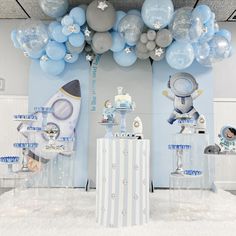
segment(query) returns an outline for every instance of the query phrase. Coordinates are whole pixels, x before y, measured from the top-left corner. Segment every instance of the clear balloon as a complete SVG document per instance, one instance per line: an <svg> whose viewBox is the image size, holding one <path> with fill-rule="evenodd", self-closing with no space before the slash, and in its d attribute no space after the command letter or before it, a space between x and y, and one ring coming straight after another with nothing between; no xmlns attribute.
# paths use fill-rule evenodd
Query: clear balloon
<svg viewBox="0 0 236 236"><path fill-rule="evenodd" d="M11 35L11 39L13 43L15 48L20 48L21 47L17 39L17 30L12 30Z"/></svg>
<svg viewBox="0 0 236 236"><path fill-rule="evenodd" d="M228 42L231 42L231 37L232 39L231 32L229 32L229 31L225 29L222 29L220 30L215 34L218 35L222 36L228 40Z"/></svg>
<svg viewBox="0 0 236 236"><path fill-rule="evenodd" d="M215 33L215 22L213 18L209 18L211 19L206 23L204 25L204 32L200 38L199 41L200 43L209 42L207 41L211 40Z"/></svg>
<svg viewBox="0 0 236 236"><path fill-rule="evenodd" d="M198 59L202 60L208 57L210 52L210 47L208 43L206 42L202 44L199 43L193 44L194 51L196 59L196 60L200 60Z"/></svg>
<svg viewBox="0 0 236 236"><path fill-rule="evenodd" d="M231 49L229 41L224 37L220 35L214 35L214 37L209 41L210 51L211 54L215 56L213 57L220 60L229 57Z"/></svg>
<svg viewBox="0 0 236 236"><path fill-rule="evenodd" d="M42 10L46 15L51 17L53 18L57 18L63 16L67 12L69 5L68 0L39 0L39 4Z"/></svg>
<svg viewBox="0 0 236 236"><path fill-rule="evenodd" d="M118 26L121 19L125 16L126 16L126 13L122 11L116 11L116 17L115 22L112 28L114 31L118 31Z"/></svg>
<svg viewBox="0 0 236 236"><path fill-rule="evenodd" d="M195 19L199 19L203 24L207 22L211 17L211 9L206 5L198 5L193 9L192 13L192 17L195 21Z"/></svg>
<svg viewBox="0 0 236 236"><path fill-rule="evenodd" d="M57 41L50 41L46 47L46 53L50 59L55 60L59 60L63 59L66 53L66 48L64 44L56 42Z"/></svg>
<svg viewBox="0 0 236 236"><path fill-rule="evenodd" d="M87 22L90 28L98 32L104 32L110 30L113 26L115 22L116 18L116 13L114 8L112 4L108 1L105 2L104 6L99 7L102 3L102 1L97 0L93 0L89 5L86 12L86 16Z"/></svg>
<svg viewBox="0 0 236 236"><path fill-rule="evenodd" d="M80 32L77 34L71 34L69 37L69 41L71 45L75 47L79 47L83 45L85 40L84 35L84 34Z"/></svg>
<svg viewBox="0 0 236 236"><path fill-rule="evenodd" d="M184 7L175 11L173 18L169 25L169 29L172 34L173 38L178 41L189 42L191 41L189 33L191 26L191 20L192 8L190 7Z"/></svg>
<svg viewBox="0 0 236 236"><path fill-rule="evenodd" d="M119 52L115 52L113 53L113 57L116 63L121 66L126 67L128 67L132 65L136 62L137 58L136 54L135 53L134 48L130 48L128 47L123 50Z"/></svg>
<svg viewBox="0 0 236 236"><path fill-rule="evenodd" d="M108 32L104 32L102 33L98 32L94 34L92 41L92 46L94 47L95 51L95 52L100 54L105 52L111 49L112 45L112 37L110 33Z"/></svg>
<svg viewBox="0 0 236 236"><path fill-rule="evenodd" d="M128 45L133 46L137 43L142 33L144 25L142 20L141 17L140 17L136 15L125 15L127 16L123 17L119 24L118 29L119 33L123 36L125 40Z"/></svg>
<svg viewBox="0 0 236 236"><path fill-rule="evenodd" d="M46 26L40 21L27 19L27 20L23 22L17 30L17 35L16 35L18 43L25 52L30 53L36 53L44 49L48 42L49 38Z"/></svg>
<svg viewBox="0 0 236 236"><path fill-rule="evenodd" d="M76 7L74 8L70 11L69 16L73 18L73 21L81 26L85 23L86 20L85 11L84 9L79 7Z"/></svg>
<svg viewBox="0 0 236 236"><path fill-rule="evenodd" d="M40 60L40 66L41 68L44 72L53 76L56 76L60 74L64 71L65 67L65 61L63 60L59 60L55 61L48 58L49 59L44 60Z"/></svg>
<svg viewBox="0 0 236 236"><path fill-rule="evenodd" d="M118 52L124 49L125 45L125 41L123 37L122 38L118 32L113 32L111 33L112 39L112 44L111 51L116 52Z"/></svg>
<svg viewBox="0 0 236 236"><path fill-rule="evenodd" d="M169 24L173 15L174 9L174 8L173 4L171 0L145 0L143 4L141 12L143 21L149 28L159 30L157 29L163 28Z"/></svg>
<svg viewBox="0 0 236 236"><path fill-rule="evenodd" d="M173 39L172 36L171 32L167 29L161 29L161 30L157 32L156 39L156 41L155 39L157 45L164 48L170 45L171 44Z"/></svg>
<svg viewBox="0 0 236 236"><path fill-rule="evenodd" d="M194 50L191 44L190 43L178 42L176 41L170 45L167 50L166 55L166 59L168 64L173 68L180 70L184 69L190 66L192 63L194 59Z"/></svg>

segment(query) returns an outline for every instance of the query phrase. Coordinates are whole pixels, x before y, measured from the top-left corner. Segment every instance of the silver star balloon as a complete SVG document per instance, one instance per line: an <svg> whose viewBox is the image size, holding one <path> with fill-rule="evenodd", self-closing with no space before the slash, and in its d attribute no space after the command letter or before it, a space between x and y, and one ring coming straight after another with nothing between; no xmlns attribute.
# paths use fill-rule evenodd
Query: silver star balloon
<svg viewBox="0 0 236 236"><path fill-rule="evenodd" d="M164 53L164 50L161 48L156 48L155 51L155 55L159 57Z"/></svg>
<svg viewBox="0 0 236 236"><path fill-rule="evenodd" d="M154 29L159 30L161 28L161 24L159 20L156 20L153 25Z"/></svg>
<svg viewBox="0 0 236 236"><path fill-rule="evenodd" d="M102 1L98 1L98 3L97 8L102 10L103 12L107 7L108 9L108 5L106 0Z"/></svg>
<svg viewBox="0 0 236 236"><path fill-rule="evenodd" d="M87 62L88 61L92 61L94 59L94 55L90 54L87 54L86 57Z"/></svg>
<svg viewBox="0 0 236 236"><path fill-rule="evenodd" d="M130 47L126 47L124 50L127 54L132 52L132 49Z"/></svg>
<svg viewBox="0 0 236 236"><path fill-rule="evenodd" d="M67 60L71 60L73 56L71 56L73 55L69 53L65 55L65 59Z"/></svg>
<svg viewBox="0 0 236 236"><path fill-rule="evenodd" d="M29 57L29 55L25 50L23 53L25 57Z"/></svg>
<svg viewBox="0 0 236 236"><path fill-rule="evenodd" d="M90 36L92 32L92 31L89 30L87 26L84 31L84 35L87 37L91 37Z"/></svg>
<svg viewBox="0 0 236 236"><path fill-rule="evenodd" d="M49 57L48 59L48 56L44 55L40 58L40 60L45 62L48 61Z"/></svg>

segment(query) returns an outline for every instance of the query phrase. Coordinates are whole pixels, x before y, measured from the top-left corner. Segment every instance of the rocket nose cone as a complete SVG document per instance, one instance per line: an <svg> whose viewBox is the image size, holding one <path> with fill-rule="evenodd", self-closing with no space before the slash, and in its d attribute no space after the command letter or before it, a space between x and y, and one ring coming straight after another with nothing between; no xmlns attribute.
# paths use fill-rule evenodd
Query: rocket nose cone
<svg viewBox="0 0 236 236"><path fill-rule="evenodd" d="M81 93L80 84L79 80L74 80L66 84L62 87L63 90L69 94L76 97L81 97Z"/></svg>

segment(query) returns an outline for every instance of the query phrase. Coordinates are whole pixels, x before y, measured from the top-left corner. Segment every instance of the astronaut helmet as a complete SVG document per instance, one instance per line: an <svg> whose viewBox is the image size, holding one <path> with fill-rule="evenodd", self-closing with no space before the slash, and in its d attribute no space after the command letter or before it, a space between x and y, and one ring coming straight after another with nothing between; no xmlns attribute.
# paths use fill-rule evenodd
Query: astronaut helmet
<svg viewBox="0 0 236 236"><path fill-rule="evenodd" d="M182 97L189 96L195 91L198 89L198 84L196 81L196 80L191 74L183 72L180 72L170 76L168 83L168 86L175 95L178 96Z"/></svg>

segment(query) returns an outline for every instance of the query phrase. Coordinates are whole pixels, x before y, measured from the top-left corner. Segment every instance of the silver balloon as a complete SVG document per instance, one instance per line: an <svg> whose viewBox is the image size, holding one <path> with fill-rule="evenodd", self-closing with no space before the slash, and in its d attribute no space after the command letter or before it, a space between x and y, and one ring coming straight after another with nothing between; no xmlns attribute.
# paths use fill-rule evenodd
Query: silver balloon
<svg viewBox="0 0 236 236"><path fill-rule="evenodd" d="M165 49L161 48L156 48L150 52L149 53L150 57L155 61L159 61L163 59L165 56Z"/></svg>
<svg viewBox="0 0 236 236"><path fill-rule="evenodd" d="M71 45L69 41L66 42L66 47L68 51L68 52L73 53L78 53L78 54L82 52L85 46L85 42L82 46L78 47L75 47Z"/></svg>
<svg viewBox="0 0 236 236"><path fill-rule="evenodd" d="M147 33L142 33L140 37L140 41L145 44L148 42Z"/></svg>
<svg viewBox="0 0 236 236"><path fill-rule="evenodd" d="M136 50L141 53L147 53L148 51L147 47L145 46L147 45L139 41L136 45Z"/></svg>
<svg viewBox="0 0 236 236"><path fill-rule="evenodd" d="M169 25L169 29L171 32L174 39L178 41L183 41L190 42L189 29L190 31L191 25L191 20L192 8L190 7L184 7L175 11L173 18Z"/></svg>
<svg viewBox="0 0 236 236"><path fill-rule="evenodd" d="M48 32L46 27L41 21L37 20L27 19L18 27L16 37L22 49L26 52L30 54L32 53L36 53L44 49L47 44L49 39Z"/></svg>
<svg viewBox="0 0 236 236"><path fill-rule="evenodd" d="M91 29L92 29L98 32L104 32L110 30L113 26L115 22L116 18L116 12L113 6L110 2L103 0L105 1L97 0L93 0L89 5L86 12L86 16L87 22Z"/></svg>
<svg viewBox="0 0 236 236"><path fill-rule="evenodd" d="M157 32L156 39L156 41L155 39L157 45L164 48L170 45L171 44L173 39L172 36L171 32L167 29L161 29L161 30Z"/></svg>
<svg viewBox="0 0 236 236"><path fill-rule="evenodd" d="M147 45L146 43L146 48L150 51L151 51L155 49L156 45L155 41L148 41Z"/></svg>
<svg viewBox="0 0 236 236"><path fill-rule="evenodd" d="M149 58L149 53L147 52L141 52L136 50L136 55L139 59L144 60L148 58Z"/></svg>
<svg viewBox="0 0 236 236"><path fill-rule="evenodd" d="M46 15L51 17L56 18L63 16L67 12L69 5L68 0L39 0L39 4L42 10Z"/></svg>
<svg viewBox="0 0 236 236"><path fill-rule="evenodd" d="M153 30L148 30L147 33L147 39L150 40L155 40L156 36L156 32Z"/></svg>
<svg viewBox="0 0 236 236"><path fill-rule="evenodd" d="M94 34L92 41L92 47L96 53L102 54L103 53L109 50L112 46L112 37L110 33L109 32L105 32L101 33L102 32L98 32Z"/></svg>
<svg viewBox="0 0 236 236"><path fill-rule="evenodd" d="M131 45L129 46L134 46L139 40L143 30L144 26L144 24L141 17L136 15L125 15L127 16L123 17L119 23L118 28L119 33L123 36L127 44Z"/></svg>

